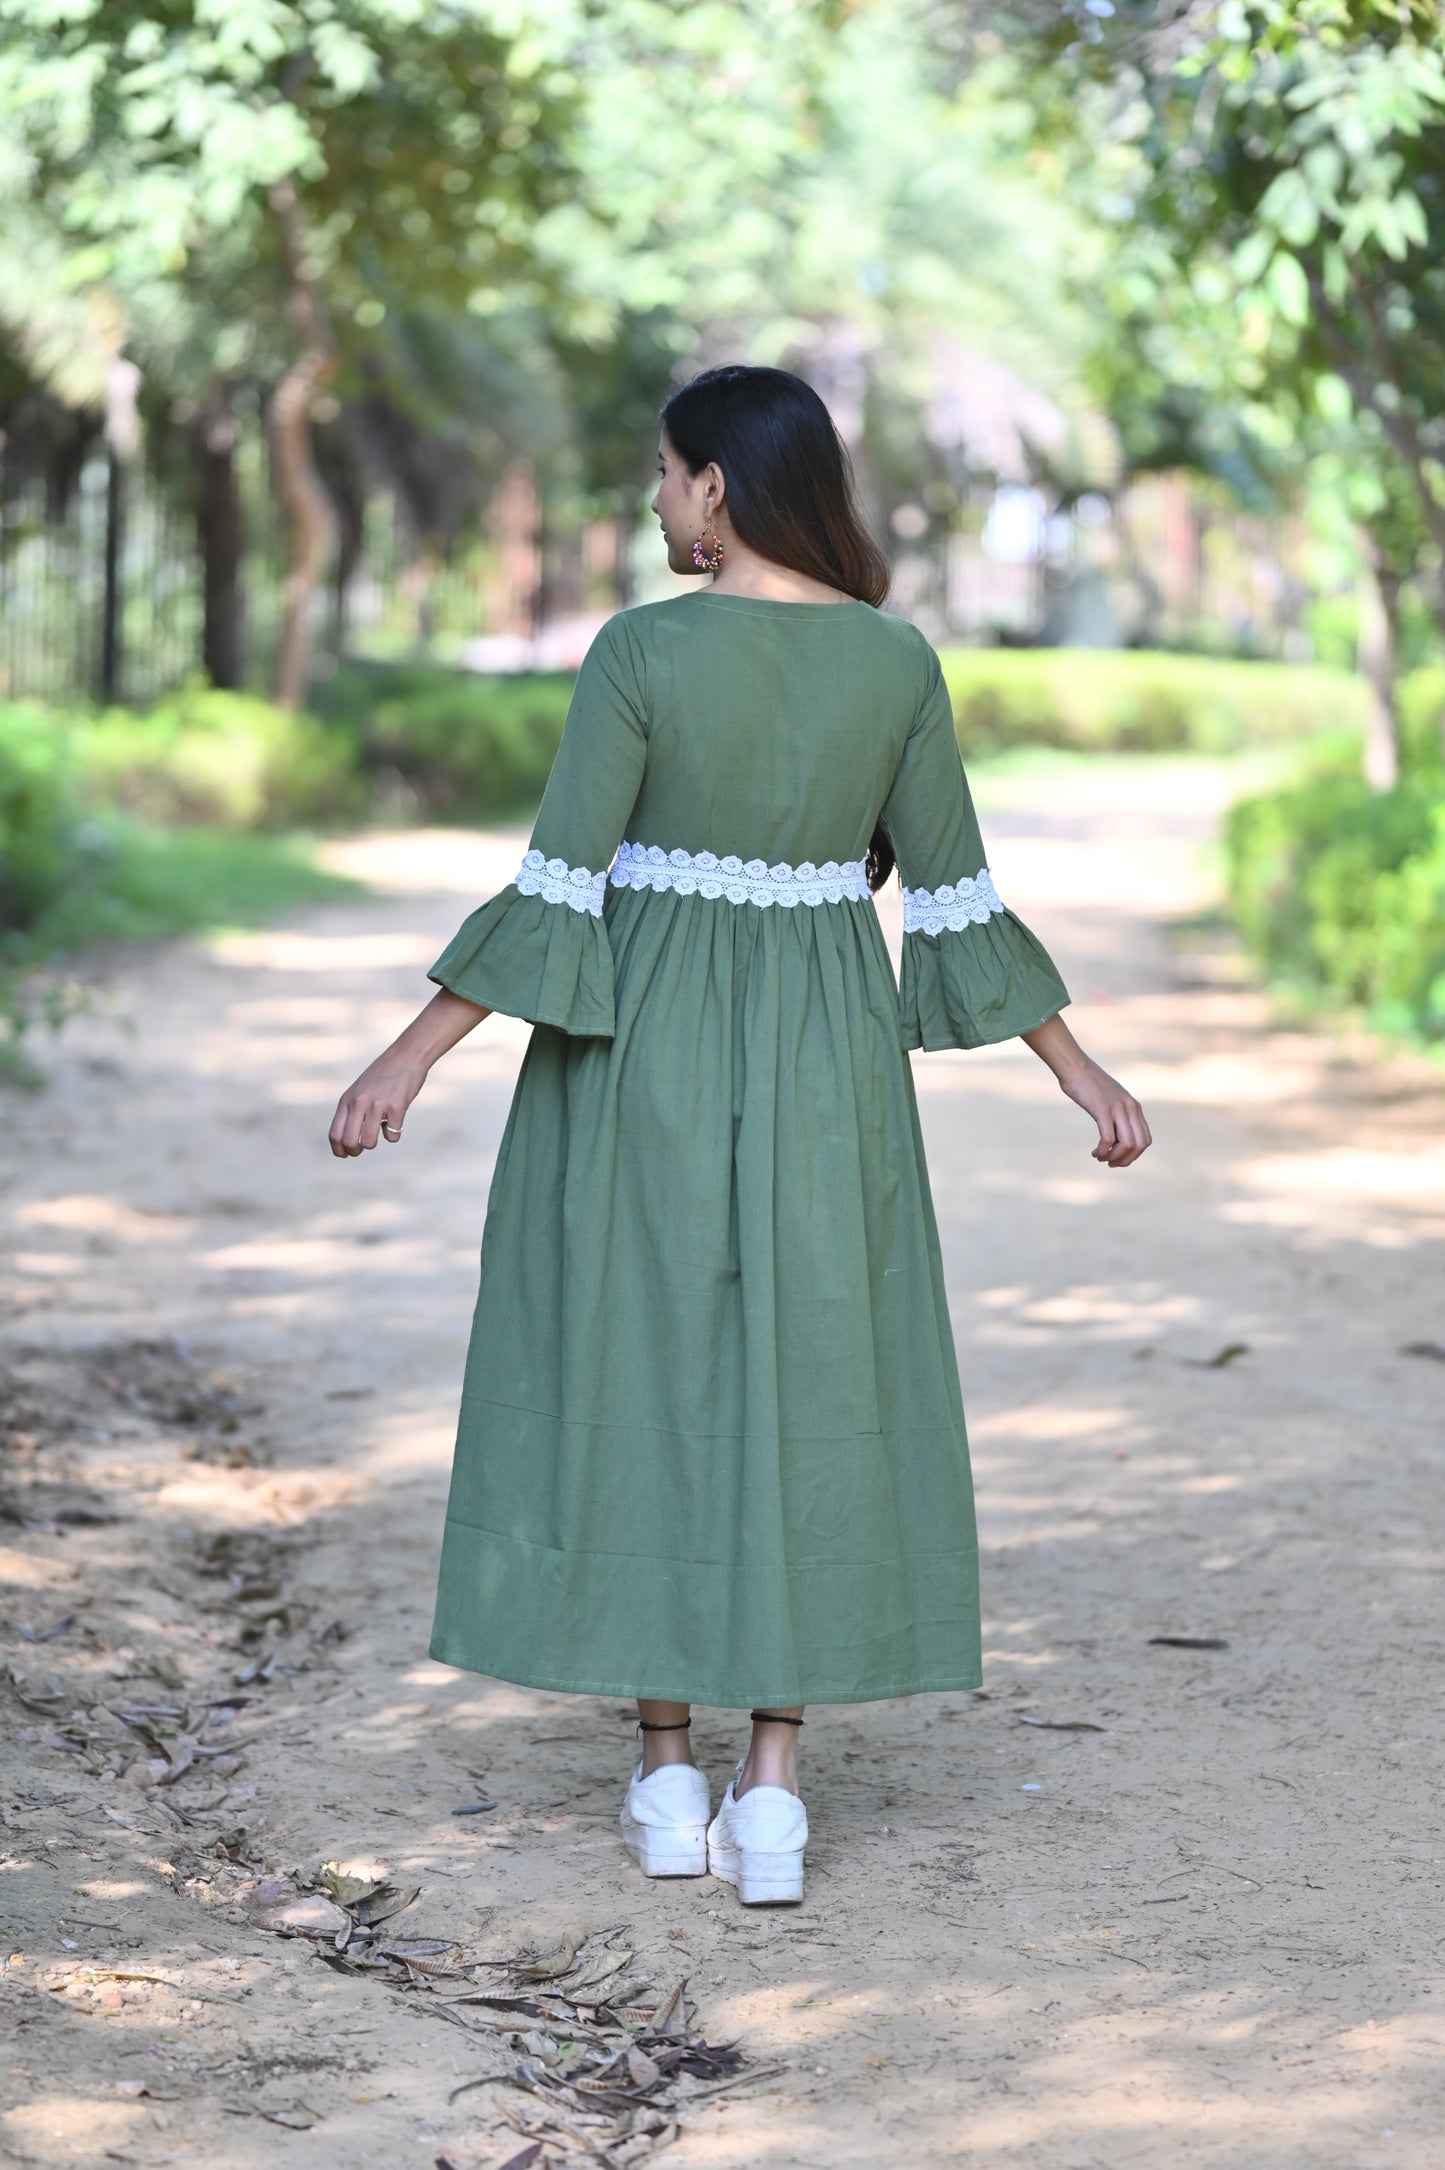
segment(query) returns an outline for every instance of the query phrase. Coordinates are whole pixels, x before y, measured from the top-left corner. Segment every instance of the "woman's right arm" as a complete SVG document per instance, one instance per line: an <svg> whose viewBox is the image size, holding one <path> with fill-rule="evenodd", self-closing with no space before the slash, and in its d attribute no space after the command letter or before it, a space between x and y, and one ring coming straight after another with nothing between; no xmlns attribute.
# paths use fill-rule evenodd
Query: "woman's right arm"
<svg viewBox="0 0 1445 2170"><path fill-rule="evenodd" d="M937 657L929 650L921 702L882 817L897 856L905 893L900 1012L905 1047L974 1047L1018 1036L1051 1068L1065 1094L1095 1119L1099 1134L1093 1157L1110 1167L1130 1166L1152 1141L1140 1104L1081 1048L1059 1013L1069 999L1050 957L1026 927L1004 907L994 887L958 747L951 702Z"/></svg>
<svg viewBox="0 0 1445 2170"><path fill-rule="evenodd" d="M442 988L393 1042L341 1096L328 1136L335 1157L354 1157L376 1146L385 1123L397 1135L386 1138L388 1143L399 1142L404 1114L420 1091L433 1064L484 1019L491 1011Z"/></svg>
<svg viewBox="0 0 1445 2170"><path fill-rule="evenodd" d="M1096 1121L1100 1137L1091 1154L1099 1163L1118 1168L1131 1165L1152 1143L1150 1128L1138 1101L1081 1047L1061 1016L1056 1014L1039 1027L1018 1035L1053 1072L1063 1092Z"/></svg>
<svg viewBox="0 0 1445 2170"><path fill-rule="evenodd" d="M1036 1031L1069 1002L1067 989L1043 946L1003 903L994 888L958 746L951 702L938 659L919 635L921 673L918 706L881 818L897 856L904 900L900 1019L905 1048L975 1048Z"/></svg>

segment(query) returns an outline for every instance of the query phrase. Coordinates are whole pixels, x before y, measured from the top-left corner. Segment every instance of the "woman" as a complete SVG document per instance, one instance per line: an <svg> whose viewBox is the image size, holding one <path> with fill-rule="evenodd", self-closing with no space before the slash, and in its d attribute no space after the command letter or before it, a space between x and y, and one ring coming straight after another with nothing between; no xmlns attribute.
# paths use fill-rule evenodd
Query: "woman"
<svg viewBox="0 0 1445 2170"><path fill-rule="evenodd" d="M329 1136L342 1158L396 1139L433 1062L494 1009L535 1024L493 1177L443 1549L432 1654L443 1661L537 1687L637 1697L643 1743L620 1818L626 1847L647 1875L720 1874L748 1904L801 1898L807 1819L797 1792L796 1738L806 1704L969 1688L980 1680L976 1546L964 1415L907 1052L1023 1037L1098 1126L1096 1160L1127 1167L1151 1142L1139 1104L1080 1050L1058 1013L1068 996L1045 951L999 901L988 874L937 656L912 625L882 613L887 567L856 514L845 453L824 405L803 381L775 369L727 367L699 375L664 406L655 500L673 572L713 574L702 590L617 614L585 657L531 844L514 883L469 918L431 972L441 992L342 1098ZM687 1744L691 1702L751 1708L753 1735L715 1818ZM896 987L871 899L897 854L906 903L902 987Z"/></svg>

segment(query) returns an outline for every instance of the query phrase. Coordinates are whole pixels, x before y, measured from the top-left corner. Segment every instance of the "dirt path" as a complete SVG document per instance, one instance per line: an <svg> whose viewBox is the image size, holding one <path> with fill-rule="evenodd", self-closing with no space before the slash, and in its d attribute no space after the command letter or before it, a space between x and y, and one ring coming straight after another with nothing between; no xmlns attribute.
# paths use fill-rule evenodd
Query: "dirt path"
<svg viewBox="0 0 1445 2170"><path fill-rule="evenodd" d="M686 1974L699 2032L744 2043L755 2075L717 2096L692 2077L682 2134L649 2155L654 2169L969 2164L1034 2169L1438 2165L1445 2114L1439 1743L1445 1364L1408 1346L1441 1343L1445 1175L1438 1074L1274 1027L1222 949L1171 947L1164 924L1209 901L1201 844L1226 785L1221 771L1167 764L994 790L993 866L1065 966L1081 1033L1145 1098L1159 1145L1131 1175L1096 1170L1083 1124L1021 1047L917 1060L975 1448L984 1557L986 1691L810 1713L804 1771L814 1835L804 1907L752 1916L719 1885L643 1883L620 1853L613 1821L633 1742L624 1709L451 1674L423 1655L453 1422L489 1169L525 1032L497 1020L437 1073L399 1151L341 1167L323 1149L334 1093L414 1005L423 969L477 893L511 874L517 838L373 838L335 853L381 889L278 930L170 948L126 970L118 1008L68 1034L46 1095L3 1101L4 1657L25 1698L7 1688L5 2015L15 2058L0 2101L0 2153L20 2163L413 2166L541 2161L512 2127L538 2100L507 2084L451 2091L512 2064L515 2013L439 2006L461 1983L388 1966L370 1981L254 1924L266 1898L313 1887L322 1861L370 1861L419 1895L405 1930L489 1959L610 1933L645 2005ZM702 1711L695 1742L719 1784L740 1741L736 1718Z"/></svg>

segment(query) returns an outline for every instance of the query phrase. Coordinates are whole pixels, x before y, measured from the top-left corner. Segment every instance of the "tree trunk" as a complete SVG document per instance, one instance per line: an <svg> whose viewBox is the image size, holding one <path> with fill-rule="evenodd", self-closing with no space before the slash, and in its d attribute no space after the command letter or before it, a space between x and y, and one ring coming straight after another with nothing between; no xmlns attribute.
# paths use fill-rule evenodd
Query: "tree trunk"
<svg viewBox="0 0 1445 2170"><path fill-rule="evenodd" d="M98 683L99 698L105 704L115 703L120 698L123 648L122 612L123 600L121 583L124 524L125 469L113 446L107 453L102 605Z"/></svg>
<svg viewBox="0 0 1445 2170"><path fill-rule="evenodd" d="M1399 778L1398 720L1395 704L1394 687L1399 625L1400 576L1385 564L1372 538L1363 536L1365 565L1358 587L1359 619L1356 668L1371 689L1371 709L1366 736L1364 763L1365 778L1375 791L1391 790Z"/></svg>
<svg viewBox="0 0 1445 2170"><path fill-rule="evenodd" d="M416 543L414 556L401 574L398 588L411 616L411 641L413 654L420 661L430 654L435 626L433 591L440 568L440 558L435 548L422 538Z"/></svg>
<svg viewBox="0 0 1445 2170"><path fill-rule="evenodd" d="M124 559L127 471L141 444L141 428L138 401L143 376L137 365L118 355L110 362L105 387L105 433L107 456L102 614L98 679L100 698L108 703L121 697L124 668Z"/></svg>
<svg viewBox="0 0 1445 2170"><path fill-rule="evenodd" d="M535 641L554 615L556 552L556 541L553 528L550 481L544 477L539 488L536 536L537 540L537 577L531 607L531 638Z"/></svg>
<svg viewBox="0 0 1445 2170"><path fill-rule="evenodd" d="M323 432L313 442L318 467L337 525L337 541L332 569L330 643L337 661L344 654L349 622L349 591L364 552L366 499L365 484L352 441L348 417L343 413L338 428Z"/></svg>
<svg viewBox="0 0 1445 2170"><path fill-rule="evenodd" d="M226 377L214 378L191 427L190 439L195 524L202 569L203 605L202 663L212 686L237 691L243 680L241 567L244 547L244 514L235 471L236 424L232 408L232 385Z"/></svg>
<svg viewBox="0 0 1445 2170"><path fill-rule="evenodd" d="M311 412L320 391L336 367L331 338L304 257L293 188L283 183L271 190L270 202L280 225L290 287L290 309L302 335L303 348L279 381L272 398L269 423L275 474L291 532L291 560L283 586L283 616L275 668L274 697L279 706L293 710L303 703L310 678L313 598L325 578L335 542L335 514L316 468L311 440Z"/></svg>

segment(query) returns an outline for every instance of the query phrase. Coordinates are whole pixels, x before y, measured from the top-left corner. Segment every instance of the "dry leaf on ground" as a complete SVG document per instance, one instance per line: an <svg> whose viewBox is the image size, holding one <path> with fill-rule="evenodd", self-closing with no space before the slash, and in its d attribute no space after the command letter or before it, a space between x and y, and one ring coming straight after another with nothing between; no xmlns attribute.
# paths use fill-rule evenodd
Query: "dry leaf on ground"
<svg viewBox="0 0 1445 2170"><path fill-rule="evenodd" d="M565 1937L553 1952L529 1961L497 1962L507 1966L519 1979L540 1981L560 1977L574 1966L583 1937L579 1934Z"/></svg>
<svg viewBox="0 0 1445 2170"><path fill-rule="evenodd" d="M1025 1713L1018 1713L1018 1722L1035 1728L1065 1732L1088 1732L1103 1733L1106 1729L1101 1725L1090 1721L1047 1718Z"/></svg>
<svg viewBox="0 0 1445 2170"><path fill-rule="evenodd" d="M307 2104L299 2103L272 2108L262 2107L258 2113L269 2122L288 2129L302 2131L311 2129L323 2121L320 2113Z"/></svg>

